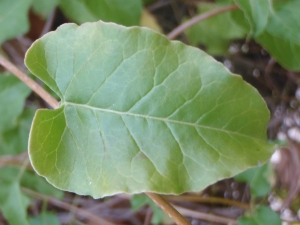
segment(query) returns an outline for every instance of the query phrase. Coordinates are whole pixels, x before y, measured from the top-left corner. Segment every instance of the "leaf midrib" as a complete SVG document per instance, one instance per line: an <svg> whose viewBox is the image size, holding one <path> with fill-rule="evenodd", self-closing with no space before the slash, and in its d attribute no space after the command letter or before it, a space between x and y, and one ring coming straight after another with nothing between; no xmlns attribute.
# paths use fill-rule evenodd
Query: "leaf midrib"
<svg viewBox="0 0 300 225"><path fill-rule="evenodd" d="M86 108L93 110L100 111L108 113L113 113L113 114L130 116L143 118L148 119L156 120L158 121L162 121L166 123L174 123L189 126L207 129L212 130L214 130L226 133L240 136L252 139L253 140L261 142L262 141L261 139L250 136L244 134L231 131L224 129L207 126L197 124L188 122L186 122L175 120L165 118L150 116L148 115L138 114L127 112L122 112L114 110L109 109L99 108L83 104L69 102L65 102L61 104L61 106L65 106L69 105L74 106Z"/></svg>

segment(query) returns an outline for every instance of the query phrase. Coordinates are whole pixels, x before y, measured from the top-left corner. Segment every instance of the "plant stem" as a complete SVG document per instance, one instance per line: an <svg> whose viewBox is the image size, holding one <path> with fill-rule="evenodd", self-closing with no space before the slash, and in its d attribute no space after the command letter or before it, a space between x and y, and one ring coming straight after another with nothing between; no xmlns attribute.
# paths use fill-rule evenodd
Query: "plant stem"
<svg viewBox="0 0 300 225"><path fill-rule="evenodd" d="M53 24L54 18L55 18L56 10L54 9L50 14L47 19L42 31L40 35L40 37L44 35L50 31Z"/></svg>
<svg viewBox="0 0 300 225"><path fill-rule="evenodd" d="M176 38L178 35L182 33L188 28L199 22L209 18L218 14L224 13L225 12L234 10L238 9L238 6L236 5L230 5L228 6L227 6L217 9L201 14L191 19L177 27L167 35L167 38L171 40L172 39Z"/></svg>
<svg viewBox="0 0 300 225"><path fill-rule="evenodd" d="M22 154L11 156L13 155L4 155L0 157L0 168L1 168L8 165L18 166L22 166L24 161L28 159L28 155L27 152L23 152L25 153L20 153ZM27 165L26 169L32 171L33 169L30 164L28 165Z"/></svg>
<svg viewBox="0 0 300 225"><path fill-rule="evenodd" d="M153 193L146 192L145 194L153 200L164 212L168 214L175 223L179 225L190 225L190 223L184 218L182 214L181 214L169 203L160 195Z"/></svg>
<svg viewBox="0 0 300 225"><path fill-rule="evenodd" d="M174 207L183 215L190 216L190 217L211 222L221 224L219 223L225 224L236 225L237 223L237 221L233 219L224 217L211 214L200 212L192 210L177 206Z"/></svg>
<svg viewBox="0 0 300 225"><path fill-rule="evenodd" d="M32 79L27 75L24 73L19 69L12 63L1 55L0 56L0 65L2 65L5 69L9 71L17 77L22 81L37 94L53 108L55 109L58 108L59 104L57 100L54 98L47 92L38 84Z"/></svg>
<svg viewBox="0 0 300 225"><path fill-rule="evenodd" d="M166 196L165 199L169 201L180 201L197 202L215 204L224 204L226 205L239 207L246 210L250 210L250 205L233 200L216 197L207 197L197 196L191 195L193 196Z"/></svg>

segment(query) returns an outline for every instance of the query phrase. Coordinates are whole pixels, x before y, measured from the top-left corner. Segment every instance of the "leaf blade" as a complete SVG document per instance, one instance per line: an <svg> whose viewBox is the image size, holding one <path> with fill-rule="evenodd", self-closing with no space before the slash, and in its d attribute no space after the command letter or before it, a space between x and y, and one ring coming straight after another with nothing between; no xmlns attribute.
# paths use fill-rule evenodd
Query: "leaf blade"
<svg viewBox="0 0 300 225"><path fill-rule="evenodd" d="M225 67L203 52L178 42L171 42L161 35L145 28L128 28L109 23L98 22L85 24L79 27L72 25L61 26L57 31L47 35L35 43L26 56L26 66L51 87L62 99L60 108L52 111L40 109L36 114L30 136L30 158L36 171L57 187L81 194L89 194L96 198L121 192L135 193L146 191L165 193L181 193L188 190L197 191L221 178L231 176L246 167L257 165L257 160L266 161L274 148L266 143L265 129L269 114L263 101L257 92L236 75L232 75ZM36 66L36 60L48 70L42 70ZM244 124L250 115L254 118ZM53 51L52 46L62 54ZM77 43L88 43L83 46ZM85 35L89 31L89 38Z"/></svg>

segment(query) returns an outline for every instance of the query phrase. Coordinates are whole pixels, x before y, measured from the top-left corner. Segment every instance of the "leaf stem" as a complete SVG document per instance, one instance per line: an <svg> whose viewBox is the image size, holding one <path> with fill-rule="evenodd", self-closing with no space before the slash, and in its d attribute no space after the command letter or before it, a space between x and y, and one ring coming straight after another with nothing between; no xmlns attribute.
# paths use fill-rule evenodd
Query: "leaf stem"
<svg viewBox="0 0 300 225"><path fill-rule="evenodd" d="M0 56L0 65L1 65L7 70L13 74L17 77L22 81L37 94L53 108L55 109L58 108L59 104L58 101L47 92L38 84L32 79L27 75L24 73L12 63L1 55Z"/></svg>
<svg viewBox="0 0 300 225"><path fill-rule="evenodd" d="M168 214L175 223L179 225L190 225L190 223L186 220L182 214L181 214L168 202L160 195L153 193L146 192L145 194L153 200L164 212Z"/></svg>
<svg viewBox="0 0 300 225"><path fill-rule="evenodd" d="M167 36L168 39L170 40L175 38L180 34L182 33L187 29L197 23L216 15L219 14L229 11L235 10L238 9L238 6L234 4L235 5L231 5L227 6L217 9L201 14L192 18L186 22L180 25L170 32Z"/></svg>

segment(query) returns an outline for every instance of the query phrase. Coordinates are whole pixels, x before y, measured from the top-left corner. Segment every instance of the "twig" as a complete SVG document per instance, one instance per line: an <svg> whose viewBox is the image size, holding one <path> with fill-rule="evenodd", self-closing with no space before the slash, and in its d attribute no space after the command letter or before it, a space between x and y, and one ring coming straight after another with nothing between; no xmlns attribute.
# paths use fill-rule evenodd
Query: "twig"
<svg viewBox="0 0 300 225"><path fill-rule="evenodd" d="M176 38L178 35L182 33L188 28L199 22L209 18L218 14L224 13L225 12L234 10L238 9L238 6L236 5L229 5L231 6L227 6L217 9L204 13L195 17L194 17L186 22L177 27L167 35L167 38L171 40L172 39Z"/></svg>
<svg viewBox="0 0 300 225"><path fill-rule="evenodd" d="M155 2L152 4L151 4L147 7L148 11L151 11L149 12L156 10L165 6L171 3L168 1L161 0L157 2Z"/></svg>
<svg viewBox="0 0 300 225"><path fill-rule="evenodd" d="M66 210L75 212L75 213L85 217L93 221L93 224L106 225L114 225L114 224L104 219L97 216L92 213L81 208L79 208L75 206L61 201L56 199L53 197L44 195L29 189L23 187L21 188L24 193L31 196L35 198L41 199L50 203L55 206Z"/></svg>
<svg viewBox="0 0 300 225"><path fill-rule="evenodd" d="M47 19L42 31L40 35L40 37L44 35L50 31L55 17L56 12L55 8L50 14L48 17L48 19Z"/></svg>
<svg viewBox="0 0 300 225"><path fill-rule="evenodd" d="M161 196L157 194L153 193L146 192L145 194L153 200L164 212L168 214L175 223L179 225L190 225L190 223L169 203Z"/></svg>
<svg viewBox="0 0 300 225"><path fill-rule="evenodd" d="M151 208L149 207L148 207L145 217L143 225L150 225L151 223L151 219L153 215L153 212Z"/></svg>
<svg viewBox="0 0 300 225"><path fill-rule="evenodd" d="M211 214L204 213L192 210L177 206L173 206L183 215L188 216L194 218L195 218L212 222L217 223L228 224L232 225L236 225L237 224L236 220L229 218L224 217Z"/></svg>
<svg viewBox="0 0 300 225"><path fill-rule="evenodd" d="M13 45L12 42L13 41L8 41L4 43L3 42L2 47L7 55L8 55L12 58L13 62L14 63L20 67L20 68L25 69L26 69L25 65L24 64L24 59L25 51L24 53L17 50L17 48L21 49L23 48L19 46L20 44L19 42L17 47L15 43L15 41Z"/></svg>
<svg viewBox="0 0 300 225"><path fill-rule="evenodd" d="M24 73L13 64L2 56L1 54L0 56L0 65L2 65L2 66L13 74L26 84L29 87L45 101L53 108L55 109L58 108L59 104L57 100L54 98L47 92L38 84Z"/></svg>
<svg viewBox="0 0 300 225"><path fill-rule="evenodd" d="M0 168L9 165L18 166L22 166L24 161L28 159L28 155L27 152L23 152L25 153L20 153L22 154L11 156L13 155L4 155L0 157ZM30 164L26 166L27 171L28 170L30 170L32 171L33 169Z"/></svg>
<svg viewBox="0 0 300 225"><path fill-rule="evenodd" d="M250 209L250 206L251 205L232 200L216 197L208 197L196 196L192 195L194 196L166 196L165 198L166 200L175 201L183 201L196 202L216 204L222 204L239 207L243 209L248 210Z"/></svg>

